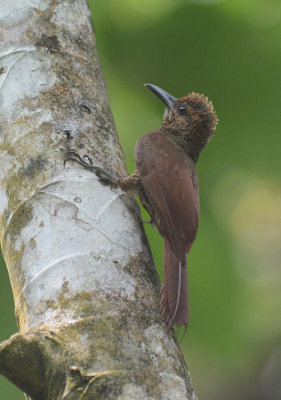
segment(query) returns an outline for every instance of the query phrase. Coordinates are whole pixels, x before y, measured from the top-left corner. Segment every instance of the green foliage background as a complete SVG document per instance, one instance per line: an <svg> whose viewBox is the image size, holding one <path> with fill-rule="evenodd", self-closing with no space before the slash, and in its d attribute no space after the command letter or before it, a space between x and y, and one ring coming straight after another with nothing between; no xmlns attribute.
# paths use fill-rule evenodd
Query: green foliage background
<svg viewBox="0 0 281 400"><path fill-rule="evenodd" d="M110 101L123 148L127 158L129 173L134 169L133 150L136 140L144 133L160 125L164 106L142 85L146 82L157 84L178 97L194 91L206 94L213 102L220 121L215 137L201 155L198 165L201 199L201 217L198 236L189 257L190 305L190 322L188 331L181 344L200 400L235 399L276 400L281 398L280 376L281 368L281 269L281 189L280 180L281 170L280 99L281 77L281 2L276 0L91 0L90 4L95 23L99 52L107 84ZM17 330L13 313L13 299L4 262L1 262L0 274L0 340L4 340ZM148 226L146 229L159 273L162 277L162 239ZM11 400L23 399L23 394L0 377L0 399Z"/></svg>

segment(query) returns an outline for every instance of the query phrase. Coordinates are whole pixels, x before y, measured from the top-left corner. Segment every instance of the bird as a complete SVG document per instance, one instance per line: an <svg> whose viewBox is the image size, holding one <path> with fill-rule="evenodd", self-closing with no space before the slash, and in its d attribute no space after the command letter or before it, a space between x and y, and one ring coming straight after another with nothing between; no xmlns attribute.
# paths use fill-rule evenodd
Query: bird
<svg viewBox="0 0 281 400"><path fill-rule="evenodd" d="M197 233L200 209L199 202L199 187L196 166L200 154L205 146L214 135L218 121L212 102L204 95L193 92L183 97L176 98L156 85L149 83L145 84L166 106L160 128L155 129L139 138L135 146L134 153L136 168L131 175L124 177L115 177L101 167L93 165L92 159L86 154L82 159L75 151L69 150L65 162L71 160L96 173L103 182L119 187L126 192L131 192L138 195L142 205L150 215L150 223L160 234L164 239L164 278L161 293L161 302L160 306L161 318L167 323L167 332L174 325L187 327L189 315L188 294L187 258Z"/></svg>

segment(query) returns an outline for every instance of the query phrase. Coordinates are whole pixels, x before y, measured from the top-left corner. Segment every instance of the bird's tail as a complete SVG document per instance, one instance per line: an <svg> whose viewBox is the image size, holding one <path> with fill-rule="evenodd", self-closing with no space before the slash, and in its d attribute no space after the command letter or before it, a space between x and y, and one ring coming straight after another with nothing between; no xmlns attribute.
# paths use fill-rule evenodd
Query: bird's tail
<svg viewBox="0 0 281 400"><path fill-rule="evenodd" d="M183 325L187 326L188 322L188 290L187 267L186 258L185 260L181 260L174 254L170 245L167 239L165 239L164 244L164 280L162 290L161 308L162 314L162 318L165 319L168 325L168 331L172 325Z"/></svg>

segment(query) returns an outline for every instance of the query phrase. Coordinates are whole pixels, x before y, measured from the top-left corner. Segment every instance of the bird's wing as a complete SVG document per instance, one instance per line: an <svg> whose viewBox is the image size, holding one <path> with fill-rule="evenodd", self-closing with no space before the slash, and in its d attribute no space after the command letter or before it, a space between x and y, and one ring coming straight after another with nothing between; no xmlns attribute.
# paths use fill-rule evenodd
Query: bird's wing
<svg viewBox="0 0 281 400"><path fill-rule="evenodd" d="M160 221L160 233L167 238L172 248L175 255L181 260L190 249L196 235L198 225L199 211L198 184L194 163L182 149L163 134L159 132L155 131L142 137L137 143L135 149L135 153L136 165L139 172L142 185L150 202Z"/></svg>

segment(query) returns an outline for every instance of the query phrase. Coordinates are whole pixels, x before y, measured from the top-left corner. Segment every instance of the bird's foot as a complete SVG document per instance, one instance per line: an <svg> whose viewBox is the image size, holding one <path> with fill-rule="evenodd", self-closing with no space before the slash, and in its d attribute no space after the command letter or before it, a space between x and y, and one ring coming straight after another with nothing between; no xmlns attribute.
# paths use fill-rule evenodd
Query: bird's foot
<svg viewBox="0 0 281 400"><path fill-rule="evenodd" d="M66 157L64 160L64 167L66 163L66 162L71 161L78 163L86 169L96 174L101 182L102 183L106 185L111 185L112 187L116 187L117 185L117 181L115 177L107 171L98 166L93 165L92 159L87 155L84 155L82 159L79 154L74 151L70 150L67 153Z"/></svg>

